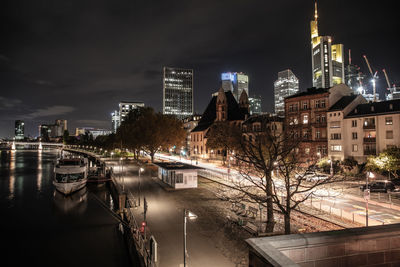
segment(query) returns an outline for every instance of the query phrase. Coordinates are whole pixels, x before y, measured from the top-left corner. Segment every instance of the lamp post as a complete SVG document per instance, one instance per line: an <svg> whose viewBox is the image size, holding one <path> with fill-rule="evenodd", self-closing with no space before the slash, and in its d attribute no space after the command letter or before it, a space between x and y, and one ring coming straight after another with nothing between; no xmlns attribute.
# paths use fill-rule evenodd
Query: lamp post
<svg viewBox="0 0 400 267"><path fill-rule="evenodd" d="M370 196L369 182L369 178L373 178L374 176L372 172L367 172L366 175L366 187L364 193L364 197L366 201L366 225L368 228L368 203Z"/></svg>
<svg viewBox="0 0 400 267"><path fill-rule="evenodd" d="M124 180L123 165L123 159L121 156L120 160L121 170L122 186L122 190L124 193Z"/></svg>
<svg viewBox="0 0 400 267"><path fill-rule="evenodd" d="M334 160L330 159L327 161L330 162L330 175L333 176L333 161Z"/></svg>
<svg viewBox="0 0 400 267"><path fill-rule="evenodd" d="M196 166L198 164L197 157L197 148L195 148L195 154Z"/></svg>
<svg viewBox="0 0 400 267"><path fill-rule="evenodd" d="M141 172L145 171L144 170L141 166L138 171L139 173L138 189L139 203L139 207L141 204L140 205L141 192Z"/></svg>
<svg viewBox="0 0 400 267"><path fill-rule="evenodd" d="M317 156L319 157L319 160L321 160L321 153L319 152L317 152Z"/></svg>
<svg viewBox="0 0 400 267"><path fill-rule="evenodd" d="M186 240L187 233L186 229L187 229L186 225L187 223L187 219L193 220L197 218L197 215L188 210L184 209L184 215L183 213L184 221L184 230L183 228L184 236L184 267L186 267L187 248L187 238Z"/></svg>

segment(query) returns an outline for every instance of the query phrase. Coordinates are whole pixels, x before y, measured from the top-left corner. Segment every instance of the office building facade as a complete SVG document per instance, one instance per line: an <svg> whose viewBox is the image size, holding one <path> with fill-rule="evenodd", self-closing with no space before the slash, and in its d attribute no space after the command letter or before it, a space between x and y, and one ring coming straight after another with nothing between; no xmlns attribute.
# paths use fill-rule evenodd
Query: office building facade
<svg viewBox="0 0 400 267"><path fill-rule="evenodd" d="M16 120L15 123L15 140L23 140L24 138L24 121L20 120Z"/></svg>
<svg viewBox="0 0 400 267"><path fill-rule="evenodd" d="M249 103L250 115L262 114L262 103L261 96L252 96L254 97L249 97Z"/></svg>
<svg viewBox="0 0 400 267"><path fill-rule="evenodd" d="M248 75L245 74L241 72L227 72L221 74L221 80L222 88L223 88L225 92L229 91L233 91L231 92L235 98L238 102L242 92L245 91L248 96L249 94L249 80Z"/></svg>
<svg viewBox="0 0 400 267"><path fill-rule="evenodd" d="M123 101L119 103L119 110L115 110L115 111L111 113L112 131L114 133L116 133L117 129L119 128L121 124L126 118L131 111L137 109L141 107L144 107L144 102Z"/></svg>
<svg viewBox="0 0 400 267"><path fill-rule="evenodd" d="M39 126L39 135L41 139L45 141L52 140L63 137L65 131L68 130L67 125L67 120L56 119L54 124L43 124Z"/></svg>
<svg viewBox="0 0 400 267"><path fill-rule="evenodd" d="M318 30L318 19L317 6L315 3L315 17L313 21L311 21L311 44L312 66L312 75L313 87L320 88L329 88L338 84L345 83L345 74L343 52L343 44L332 44L332 36L320 36Z"/></svg>
<svg viewBox="0 0 400 267"><path fill-rule="evenodd" d="M163 114L173 115L180 119L183 119L192 115L194 110L193 93L193 71L194 70L190 69L163 67Z"/></svg>
<svg viewBox="0 0 400 267"><path fill-rule="evenodd" d="M289 96L293 95L299 92L299 81L298 79L293 73L290 69L287 69L278 73L278 78L274 83L274 99L275 103L274 110L275 114L282 115L284 114L285 110L285 106L284 99Z"/></svg>

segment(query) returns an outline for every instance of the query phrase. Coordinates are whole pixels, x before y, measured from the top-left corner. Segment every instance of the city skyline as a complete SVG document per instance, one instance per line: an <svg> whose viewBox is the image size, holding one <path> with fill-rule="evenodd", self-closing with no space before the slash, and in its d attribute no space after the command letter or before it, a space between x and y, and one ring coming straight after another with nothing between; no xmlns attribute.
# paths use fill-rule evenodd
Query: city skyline
<svg viewBox="0 0 400 267"><path fill-rule="evenodd" d="M50 122L57 118L68 119L72 129L79 126L109 127L109 117L116 103L123 99L133 99L144 102L158 111L162 111L162 65L183 66L194 69L194 112L199 113L204 109L210 94L220 87L220 73L232 70L239 70L249 75L251 93L262 96L264 111L272 111L273 101L273 82L278 71L290 67L300 80L300 92L311 86L310 36L309 21L313 18L314 2L261 3L257 5L232 1L225 3L204 2L200 4L193 2L162 4L155 7L148 3L132 4L110 4L106 1L99 1L98 6L66 4L40 5L14 2L2 10L2 34L6 41L0 45L1 87L0 137L13 136L14 121L20 119L26 122L25 129L26 135L34 135L37 131L37 125ZM399 24L395 20L393 3L385 2L378 6L361 6L357 3L318 1L319 31L333 35L335 43L343 43L345 53L351 48L353 62L362 67L364 74L368 73L361 55L367 54L374 68L379 71L386 67L392 82L400 81L400 70L395 61L398 54L393 33ZM221 21L221 9L228 13L240 15L231 17L241 18ZM382 74L377 88L381 94L386 87ZM177 44L182 32L186 33L186 42ZM138 18L144 23L135 27ZM144 26L146 21L151 22L148 26ZM347 21L361 22L351 24ZM183 19L188 22L181 25ZM141 36L140 40L133 36Z"/></svg>

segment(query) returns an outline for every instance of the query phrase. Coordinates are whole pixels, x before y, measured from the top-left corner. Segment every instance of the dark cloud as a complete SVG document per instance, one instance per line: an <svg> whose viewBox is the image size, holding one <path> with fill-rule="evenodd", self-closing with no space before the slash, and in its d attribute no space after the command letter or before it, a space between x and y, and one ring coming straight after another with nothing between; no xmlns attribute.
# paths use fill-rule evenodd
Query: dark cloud
<svg viewBox="0 0 400 267"><path fill-rule="evenodd" d="M69 120L69 127L84 126L76 121L110 121L110 112L114 110L120 100L142 101L158 110L162 108L162 66L193 67L195 75L195 110L201 113L210 99L210 95L219 88L220 71L242 71L248 73L250 78L250 94L262 95L264 111L270 111L273 104L273 84L278 71L290 67L299 78L302 90L311 85L311 66L309 41L309 22L313 15L314 1L286 0L282 1L238 0L169 1L89 0L53 1L9 0L0 8L0 32L2 39L0 46L0 96L7 99L17 99L22 102L0 114L0 136L12 136L14 117L46 110L50 107L61 106L72 108L70 112L50 115L45 119L54 120L58 116ZM320 33L333 35L335 41L344 43L346 49L352 47L353 61L363 67L362 54L367 53L376 69L384 67L389 71L391 81L400 81L399 52L396 39L398 26L397 12L393 1L381 1L375 5L361 4L357 1L335 1L319 0ZM27 130L36 134L38 122L32 120L27 124Z"/></svg>
<svg viewBox="0 0 400 267"><path fill-rule="evenodd" d="M19 118L29 120L34 119L41 118L58 116L65 115L75 110L75 108L70 106L66 106L57 105L38 109L28 114L22 115Z"/></svg>

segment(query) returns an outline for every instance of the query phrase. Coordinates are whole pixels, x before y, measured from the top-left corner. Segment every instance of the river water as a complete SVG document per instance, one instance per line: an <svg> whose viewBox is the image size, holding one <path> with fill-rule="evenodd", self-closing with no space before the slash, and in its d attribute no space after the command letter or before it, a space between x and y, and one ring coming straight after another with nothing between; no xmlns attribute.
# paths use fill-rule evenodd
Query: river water
<svg viewBox="0 0 400 267"><path fill-rule="evenodd" d="M113 201L105 185L100 186L92 184L66 198L54 189L52 182L54 163L58 155L59 150L31 151L0 151L0 213L0 266L7 266L131 266L127 249L121 235L118 231L118 222L114 219L106 208L99 203L99 199L109 207L113 207Z"/></svg>

